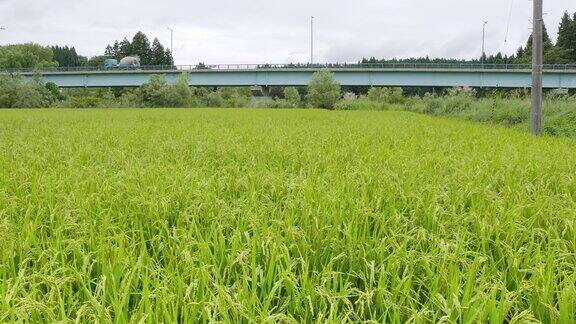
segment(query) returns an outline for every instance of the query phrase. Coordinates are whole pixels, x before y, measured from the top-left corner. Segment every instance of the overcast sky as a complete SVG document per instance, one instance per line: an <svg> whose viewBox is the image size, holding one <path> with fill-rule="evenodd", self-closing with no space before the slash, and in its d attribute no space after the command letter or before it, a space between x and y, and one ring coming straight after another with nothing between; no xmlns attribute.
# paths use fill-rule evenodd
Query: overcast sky
<svg viewBox="0 0 576 324"><path fill-rule="evenodd" d="M100 55L107 44L141 30L151 38L157 37L167 46L170 42L170 34L166 27L175 29L174 54L177 64L215 63L265 63L308 62L310 53L310 15L315 16L315 60L325 62L353 62L365 57L374 56L381 58L426 56L468 58L481 56L482 22L488 19L486 45L488 53L502 51L513 53L520 45L525 43L530 33L531 2L527 0L363 0L350 1L330 0L290 0L286 1L260 0L165 0L161 1L129 0L119 1L99 0L0 0L0 26L7 28L0 31L0 44L30 42L75 46L79 53L87 56ZM554 39L559 21L564 11L576 12L576 0L544 0L547 25ZM508 42L504 41L509 24Z"/></svg>

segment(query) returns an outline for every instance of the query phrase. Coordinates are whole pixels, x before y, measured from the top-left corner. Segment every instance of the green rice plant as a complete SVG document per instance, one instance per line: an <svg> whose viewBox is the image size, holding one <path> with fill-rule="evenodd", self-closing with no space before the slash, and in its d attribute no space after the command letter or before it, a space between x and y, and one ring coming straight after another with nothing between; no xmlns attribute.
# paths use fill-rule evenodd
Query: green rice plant
<svg viewBox="0 0 576 324"><path fill-rule="evenodd" d="M48 110L0 110L0 322L17 322L190 323L199 322L352 322L573 323L576 319L576 153L574 140L548 137L536 138L509 128L432 117L408 112L238 109L185 109Z"/></svg>

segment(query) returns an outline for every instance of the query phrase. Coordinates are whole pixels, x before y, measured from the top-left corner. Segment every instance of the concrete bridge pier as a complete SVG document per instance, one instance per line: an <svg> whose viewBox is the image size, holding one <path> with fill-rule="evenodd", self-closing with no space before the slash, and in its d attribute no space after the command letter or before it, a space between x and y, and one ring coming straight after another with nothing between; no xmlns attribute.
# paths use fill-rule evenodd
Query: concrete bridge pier
<svg viewBox="0 0 576 324"><path fill-rule="evenodd" d="M269 97L270 97L271 86L251 86L250 88L254 96Z"/></svg>
<svg viewBox="0 0 576 324"><path fill-rule="evenodd" d="M260 87L262 88L262 96L265 97L270 97L270 86L264 86Z"/></svg>

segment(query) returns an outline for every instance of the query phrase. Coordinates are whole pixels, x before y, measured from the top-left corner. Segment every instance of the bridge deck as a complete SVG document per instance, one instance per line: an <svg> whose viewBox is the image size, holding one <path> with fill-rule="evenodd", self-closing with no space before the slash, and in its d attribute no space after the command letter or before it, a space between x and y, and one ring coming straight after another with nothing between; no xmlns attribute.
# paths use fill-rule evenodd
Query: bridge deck
<svg viewBox="0 0 576 324"><path fill-rule="evenodd" d="M219 70L213 69L191 70L158 69L150 70L135 69L131 70L98 70L76 71L38 71L34 72L28 71L16 74L29 75L40 74L44 75L71 74L116 74L135 73L148 74L189 73L220 73L243 72L315 72L319 69L310 68L288 69L264 69L227 69ZM455 69L429 68L425 69L417 68L371 68L373 69L350 68L328 69L333 72L433 72L440 73L465 72L488 73L531 73L531 69L516 69L512 70L500 69ZM571 70L543 70L544 73L576 73L576 69Z"/></svg>
<svg viewBox="0 0 576 324"><path fill-rule="evenodd" d="M524 65L410 65L365 66L359 65L322 66L250 65L220 65L207 67L189 66L159 67L144 67L137 69L114 69L108 70L99 68L84 70L75 68L71 69L47 69L34 72L25 70L15 71L4 71L4 73L17 73L29 78L38 73L47 81L53 82L62 87L131 87L141 85L149 80L152 75L163 74L168 82L174 82L183 73L189 73L189 85L197 86L303 86L309 83L314 73L322 68L326 68L334 72L336 80L346 86L383 86L448 87L459 86L482 87L527 88L531 86L531 73L530 66ZM544 88L576 88L576 66L564 65L562 66L545 66L544 75Z"/></svg>

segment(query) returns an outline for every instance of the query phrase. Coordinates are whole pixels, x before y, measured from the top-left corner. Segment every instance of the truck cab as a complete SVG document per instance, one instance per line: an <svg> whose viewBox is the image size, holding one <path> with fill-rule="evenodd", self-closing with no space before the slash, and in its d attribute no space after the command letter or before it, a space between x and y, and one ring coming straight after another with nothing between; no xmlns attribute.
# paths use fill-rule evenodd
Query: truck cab
<svg viewBox="0 0 576 324"><path fill-rule="evenodd" d="M106 59L103 64L105 69L110 69L118 67L118 61L115 59Z"/></svg>

